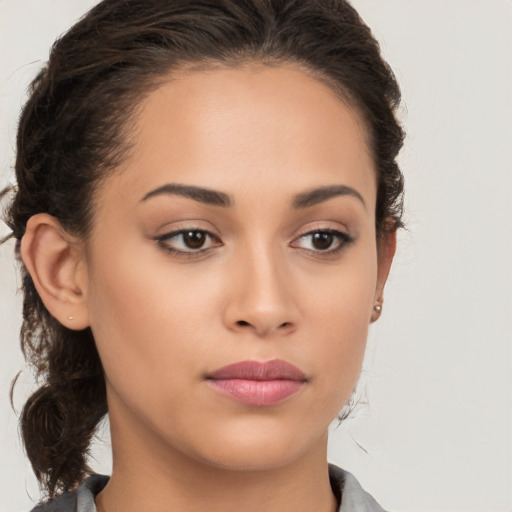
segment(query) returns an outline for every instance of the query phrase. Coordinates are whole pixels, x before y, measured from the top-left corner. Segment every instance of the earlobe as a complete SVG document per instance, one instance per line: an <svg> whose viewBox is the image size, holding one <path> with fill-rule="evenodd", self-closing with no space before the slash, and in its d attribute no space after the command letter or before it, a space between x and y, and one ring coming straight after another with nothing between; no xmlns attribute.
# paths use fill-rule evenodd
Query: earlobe
<svg viewBox="0 0 512 512"><path fill-rule="evenodd" d="M21 242L21 255L24 263L33 281L38 293L49 312L62 324L71 329L83 329L89 326L89 321L86 297L86 289L85 268L81 248L63 229L57 219L47 214L36 214L28 220L26 231Z"/></svg>
<svg viewBox="0 0 512 512"><path fill-rule="evenodd" d="M371 322L376 322L382 313L384 288L390 271L391 266L396 250L396 228L391 231L389 231L384 234L378 245L378 265L377 280L374 303L371 318Z"/></svg>

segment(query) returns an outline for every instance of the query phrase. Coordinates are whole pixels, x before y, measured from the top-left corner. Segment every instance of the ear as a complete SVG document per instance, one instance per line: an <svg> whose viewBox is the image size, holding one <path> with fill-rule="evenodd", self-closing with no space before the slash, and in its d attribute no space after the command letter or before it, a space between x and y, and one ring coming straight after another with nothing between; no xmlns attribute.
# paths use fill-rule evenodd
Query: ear
<svg viewBox="0 0 512 512"><path fill-rule="evenodd" d="M21 242L21 255L24 263L34 283L36 289L47 309L61 324L70 329L80 330L89 326L89 319L86 298L86 268L81 245L63 229L58 220L47 214L42 213L32 216L27 223L26 231Z"/></svg>
<svg viewBox="0 0 512 512"><path fill-rule="evenodd" d="M384 289L395 253L396 249L396 229L387 232L383 235L382 239L378 241L378 262L377 281L376 285L374 307L371 318L371 322L375 322L380 316L382 309Z"/></svg>

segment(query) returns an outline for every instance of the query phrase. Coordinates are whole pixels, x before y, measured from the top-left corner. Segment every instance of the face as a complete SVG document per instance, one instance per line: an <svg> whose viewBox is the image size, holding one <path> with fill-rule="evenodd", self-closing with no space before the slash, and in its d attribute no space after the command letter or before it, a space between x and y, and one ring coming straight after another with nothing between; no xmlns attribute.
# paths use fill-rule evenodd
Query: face
<svg viewBox="0 0 512 512"><path fill-rule="evenodd" d="M376 175L365 138L365 129L356 112L325 86L295 68L254 66L183 73L147 96L134 121L134 145L129 159L97 190L95 217L86 252L87 309L91 326L105 370L113 435L130 437L212 466L241 469L278 467L325 446L326 429L351 394L360 372L368 329L376 297L381 293L389 261L378 260L375 229Z"/></svg>

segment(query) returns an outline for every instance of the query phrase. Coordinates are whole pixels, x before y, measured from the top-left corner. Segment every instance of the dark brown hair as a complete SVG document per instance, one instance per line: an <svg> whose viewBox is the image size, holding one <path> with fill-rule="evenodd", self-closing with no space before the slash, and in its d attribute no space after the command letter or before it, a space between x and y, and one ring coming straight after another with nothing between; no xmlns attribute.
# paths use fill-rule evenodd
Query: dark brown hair
<svg viewBox="0 0 512 512"><path fill-rule="evenodd" d="M15 195L7 214L7 222L17 239L21 239L31 216L43 212L53 215L71 233L86 238L93 218L93 193L100 181L126 158L129 151L130 120L143 97L165 80L171 72L187 66L238 65L252 61L270 64L295 63L331 85L359 111L365 120L378 178L378 189L375 219L378 236L401 226L403 182L396 158L403 141L403 132L395 116L401 94L392 72L381 56L379 47L368 28L346 0L105 0L95 7L54 44L47 65L32 83L30 97L22 112L18 128ZM70 331L52 317L37 294L30 276L22 265L24 303L21 342L25 356L34 369L41 386L28 400L21 414L21 427L27 453L38 479L49 494L72 487L89 471L86 464L89 445L98 423L107 412L103 371L90 329Z"/></svg>

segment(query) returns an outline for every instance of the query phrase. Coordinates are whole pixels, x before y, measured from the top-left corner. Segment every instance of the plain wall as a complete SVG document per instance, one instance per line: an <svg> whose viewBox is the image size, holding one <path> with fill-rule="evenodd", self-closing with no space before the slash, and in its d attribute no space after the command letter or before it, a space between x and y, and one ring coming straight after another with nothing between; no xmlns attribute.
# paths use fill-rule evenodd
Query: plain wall
<svg viewBox="0 0 512 512"><path fill-rule="evenodd" d="M353 0L355 6L374 31L401 84L404 97L402 116L408 136L400 161L406 178L407 230L401 234L398 254L388 285L383 317L371 330L363 381L369 405L360 407L357 417L331 432L330 460L351 471L385 508L400 512L483 511L512 511L512 207L512 2L503 0ZM0 0L0 187L11 181L16 122L28 84L46 59L51 42L95 2L91 0ZM22 450L17 431L17 419L9 403L10 380L22 369L13 400L18 411L32 385L29 369L25 368L17 340L21 314L21 296L15 292L19 284L12 256L14 245L12 240L0 247L0 512L28 511L38 496L37 486ZM94 468L101 472L109 472L108 437L96 444ZM2 225L0 235L9 232Z"/></svg>

